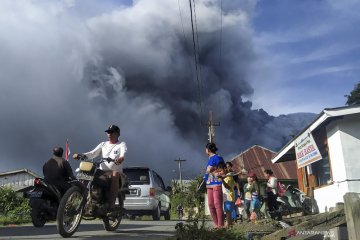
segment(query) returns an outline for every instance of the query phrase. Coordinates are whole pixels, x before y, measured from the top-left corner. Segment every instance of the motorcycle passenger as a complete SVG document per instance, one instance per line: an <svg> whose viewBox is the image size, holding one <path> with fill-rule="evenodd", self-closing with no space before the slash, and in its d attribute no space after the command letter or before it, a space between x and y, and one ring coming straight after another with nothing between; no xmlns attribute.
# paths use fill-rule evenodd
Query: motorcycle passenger
<svg viewBox="0 0 360 240"><path fill-rule="evenodd" d="M55 186L60 192L62 194L64 194L66 190L70 187L70 184L68 184L68 180L73 179L75 179L72 169L68 161L63 158L63 148L59 147L54 147L53 150L53 155L51 159L46 162L43 166L43 173L45 182Z"/></svg>
<svg viewBox="0 0 360 240"><path fill-rule="evenodd" d="M118 194L119 184L119 180L123 172L122 162L124 161L124 157L127 150L126 143L119 141L120 132L120 128L115 125L110 125L105 132L107 133L108 141L102 142L94 149L91 151L83 154L89 159L93 159L99 156L103 158L110 158L114 160L114 162L105 162L101 163L100 168L101 170L105 171L106 176L111 180L110 186L110 190L108 192L109 209L107 215L109 217L114 217L115 212L114 209L116 198ZM74 159L78 159L78 154L74 154L73 157ZM122 178L122 182L124 181Z"/></svg>
<svg viewBox="0 0 360 240"><path fill-rule="evenodd" d="M264 172L266 179L268 180L266 190L268 205L268 210L271 212L277 211L278 210L277 197L277 178L273 176L273 174L272 170L268 169L267 168Z"/></svg>

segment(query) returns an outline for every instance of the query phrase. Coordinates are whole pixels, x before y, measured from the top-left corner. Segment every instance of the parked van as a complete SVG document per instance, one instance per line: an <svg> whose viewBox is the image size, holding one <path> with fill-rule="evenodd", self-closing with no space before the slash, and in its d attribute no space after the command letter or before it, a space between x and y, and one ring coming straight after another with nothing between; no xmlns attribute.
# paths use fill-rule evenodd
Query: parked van
<svg viewBox="0 0 360 240"><path fill-rule="evenodd" d="M125 213L133 217L136 216L151 215L154 220L160 220L162 214L166 220L170 220L170 211L171 207L170 202L170 197L171 188L169 187L165 188L163 180L155 171L147 167L127 167L122 170L128 176L129 186L129 190L130 194L126 195L126 198L124 202Z"/></svg>

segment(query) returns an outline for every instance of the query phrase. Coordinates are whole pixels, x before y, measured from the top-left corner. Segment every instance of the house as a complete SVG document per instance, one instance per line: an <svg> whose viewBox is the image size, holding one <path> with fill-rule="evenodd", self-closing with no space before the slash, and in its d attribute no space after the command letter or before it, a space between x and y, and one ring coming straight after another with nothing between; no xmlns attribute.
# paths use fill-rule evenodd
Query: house
<svg viewBox="0 0 360 240"><path fill-rule="evenodd" d="M335 207L336 203L343 202L343 197L345 193L350 192L360 193L360 109L360 105L353 106L325 109L321 112L316 119L281 149L272 159L272 163L293 162L297 164L298 182L300 188L315 199L320 212L325 212L331 207Z"/></svg>
<svg viewBox="0 0 360 240"><path fill-rule="evenodd" d="M240 179L242 179L243 183L246 183L247 175L248 172L252 172L256 174L258 179L260 183L267 181L265 177L264 170L267 169L271 169L273 172L275 177L285 185L290 184L297 186L297 175L296 166L295 162L287 162L279 164L274 164L270 161L277 153L264 147L258 145L254 145L233 158L229 161L233 164L233 171L240 173ZM265 185L261 184L261 191L264 195L264 186Z"/></svg>
<svg viewBox="0 0 360 240"><path fill-rule="evenodd" d="M27 169L22 169L18 170L5 172L0 173L0 187L9 187L16 191L21 192L23 192L33 186L33 183L35 178L39 178L40 176L33 172Z"/></svg>

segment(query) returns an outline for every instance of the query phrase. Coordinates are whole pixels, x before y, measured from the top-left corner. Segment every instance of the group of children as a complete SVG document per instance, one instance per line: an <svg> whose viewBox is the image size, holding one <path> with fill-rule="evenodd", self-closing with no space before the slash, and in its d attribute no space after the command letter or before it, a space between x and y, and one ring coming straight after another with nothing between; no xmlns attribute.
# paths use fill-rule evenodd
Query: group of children
<svg viewBox="0 0 360 240"><path fill-rule="evenodd" d="M226 165L222 157L216 154L218 149L214 143L209 143L206 145L205 152L209 157L204 178L206 184L208 203L209 210L214 224L216 228L222 228L224 225L224 210L226 217L226 223L225 227L228 227L232 225L237 216L235 203L240 195L240 188L238 180L233 179L238 177L231 170L231 164L229 161ZM244 205L248 220L255 220L259 214L260 210L260 190L256 175L251 173L248 176L248 182L244 187L244 191L245 195L244 200ZM238 196L235 195L234 187L238 190ZM239 198L240 203L243 202ZM242 211L238 212L242 215Z"/></svg>
<svg viewBox="0 0 360 240"><path fill-rule="evenodd" d="M249 172L247 180L249 181L245 184L243 189L244 193L244 201L241 200L240 195L240 190L237 186L237 181L234 180L234 174L231 170L231 165L227 166L228 163L220 162L217 167L215 174L218 175L222 182L222 186L224 211L226 216L226 227L231 226L236 218L236 209L237 207L240 216L240 220L242 220L243 210L245 210L247 217L247 221L255 220L258 218L260 211L261 204L260 203L260 189L257 178L256 174ZM235 203L238 200L241 204L236 206ZM235 189L237 189L238 196L236 193Z"/></svg>

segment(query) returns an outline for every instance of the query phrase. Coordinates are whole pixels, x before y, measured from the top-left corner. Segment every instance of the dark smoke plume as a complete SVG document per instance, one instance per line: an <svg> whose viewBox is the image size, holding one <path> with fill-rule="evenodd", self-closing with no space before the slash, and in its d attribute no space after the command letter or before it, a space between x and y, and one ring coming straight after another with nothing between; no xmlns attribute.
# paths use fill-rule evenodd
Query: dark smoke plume
<svg viewBox="0 0 360 240"><path fill-rule="evenodd" d="M207 129L200 124L207 121L209 110L214 112L215 120L222 123L217 130L216 141L223 156L230 157L256 143L275 150L282 146L292 132L304 125L313 116L307 116L303 122L284 130L285 119L280 127L275 118L262 109L253 111L250 102L242 100L244 96L253 94L253 90L249 81L249 70L257 59L252 40L250 24L255 4L251 1L224 1L221 26L219 1L211 0L196 1L196 24L199 46L199 65L201 80L201 93L196 80L192 42L189 6L183 3L179 6L173 1L163 0L137 0L132 5L110 8L103 11L92 15L80 14L86 7L84 2L21 2L5 1L1 3L0 10L4 15L0 17L0 26L6 34L0 35L0 48L1 62L0 66L1 154L2 162L9 162L7 167L1 166L2 171L23 167L29 168L40 173L42 164L49 157L53 146L62 145L69 139L72 153L88 151L106 138L104 131L109 124L118 124L122 130L122 138L127 142L128 150L126 165L147 165L157 170L167 180L178 176L172 169L178 169L174 159L182 158L188 160L184 165L184 176L189 178L201 173L206 165L204 147L207 141ZM200 93L203 100L201 110L199 104ZM72 167L76 167L77 163L72 161ZM180 20L179 7L183 15Z"/></svg>

